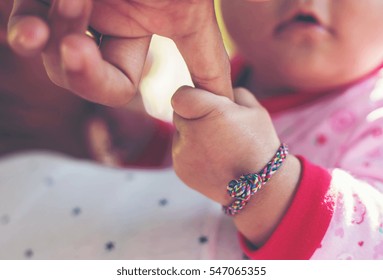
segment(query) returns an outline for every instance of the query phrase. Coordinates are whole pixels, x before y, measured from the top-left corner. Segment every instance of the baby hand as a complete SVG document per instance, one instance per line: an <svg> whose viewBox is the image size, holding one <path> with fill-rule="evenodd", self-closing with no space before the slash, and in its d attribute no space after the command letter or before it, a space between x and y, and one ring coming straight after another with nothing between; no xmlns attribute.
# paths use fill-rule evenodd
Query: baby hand
<svg viewBox="0 0 383 280"><path fill-rule="evenodd" d="M202 90L183 87L174 96L172 100L174 111L174 121L177 131L173 145L173 160L176 173L187 185L223 205L229 205L232 201L226 191L228 182L245 174L257 172L263 168L273 156L279 147L280 143L268 113L258 102L252 94L243 88L234 90L235 103L226 98Z"/></svg>
<svg viewBox="0 0 383 280"><path fill-rule="evenodd" d="M177 131L174 136L173 149L173 160L174 168L179 177L189 186L222 205L229 206L233 201L226 189L229 182L245 174L258 173L272 159L280 144L279 140L268 113L257 101L251 93L244 89L238 89L234 91L235 103L223 96L218 96L203 90L183 87L174 95L172 102L174 109L174 121ZM238 215L234 216L234 222L238 230L249 241L257 246L261 246L268 239L279 223L289 207L299 182L301 167L299 160L294 156L290 154L278 170L260 191L256 193L249 203Z"/></svg>

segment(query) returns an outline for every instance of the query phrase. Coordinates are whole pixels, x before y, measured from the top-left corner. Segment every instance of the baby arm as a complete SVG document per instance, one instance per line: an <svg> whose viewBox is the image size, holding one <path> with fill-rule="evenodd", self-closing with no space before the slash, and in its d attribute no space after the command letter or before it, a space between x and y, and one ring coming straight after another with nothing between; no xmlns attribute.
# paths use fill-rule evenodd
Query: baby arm
<svg viewBox="0 0 383 280"><path fill-rule="evenodd" d="M235 103L224 97L214 95L205 91L183 87L173 96L172 103L175 111L174 121L177 131L173 145L173 160L175 171L186 184L222 205L230 205L233 199L227 194L226 189L228 182L244 174L253 173L262 169L273 156L279 147L280 142L267 112L250 93L243 89L235 90ZM290 204L297 187L301 171L300 163L296 157L289 155L280 169L276 172L268 183L251 199L249 204L234 219L238 230L252 243L259 246L265 243L279 223Z"/></svg>
<svg viewBox="0 0 383 280"><path fill-rule="evenodd" d="M348 258L365 259L382 258L383 230L383 207L381 167L382 157L376 157L377 150L381 151L381 143L376 142L374 146L362 142L371 140L362 137L357 141L352 141L340 165L345 170L351 171L356 178L341 170L327 170L300 156L288 155L285 161L263 188L252 197L248 205L233 218L240 233L241 243L246 254L252 259L327 259ZM222 205L229 205L233 202L226 191L227 183L243 174L259 172L272 157L280 143L267 113L249 92L242 90L235 90L235 104L227 99L199 90L183 88L173 97L173 106L175 110L174 122L177 130L173 150L173 159L176 172L186 184ZM365 154L373 155L381 161L375 163L375 169L370 166L368 173L359 166L363 162L372 162ZM371 147L370 153L358 154L356 147Z"/></svg>

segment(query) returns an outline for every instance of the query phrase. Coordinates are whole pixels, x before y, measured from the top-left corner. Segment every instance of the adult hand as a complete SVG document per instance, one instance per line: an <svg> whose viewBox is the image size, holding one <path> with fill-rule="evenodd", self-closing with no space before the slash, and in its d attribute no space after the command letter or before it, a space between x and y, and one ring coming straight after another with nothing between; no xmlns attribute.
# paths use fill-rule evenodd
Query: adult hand
<svg viewBox="0 0 383 280"><path fill-rule="evenodd" d="M21 55L34 55L42 53L46 70L51 80L58 85L74 92L86 99L106 105L117 106L126 104L136 92L152 35L156 34L170 38L176 43L188 66L193 80L197 87L232 98L229 63L215 18L213 0L97 0L15 0L12 14L10 18L8 36L11 47ZM89 25L104 36L99 48L85 33Z"/></svg>

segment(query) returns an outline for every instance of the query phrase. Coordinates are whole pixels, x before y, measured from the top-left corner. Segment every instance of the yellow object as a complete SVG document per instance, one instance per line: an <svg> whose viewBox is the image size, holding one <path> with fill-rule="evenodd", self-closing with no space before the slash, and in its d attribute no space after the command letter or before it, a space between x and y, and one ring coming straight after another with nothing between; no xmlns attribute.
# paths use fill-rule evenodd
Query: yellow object
<svg viewBox="0 0 383 280"><path fill-rule="evenodd" d="M234 45L228 33L222 18L221 7L220 0L215 0L215 7L217 19L222 35L226 49L230 57L234 52Z"/></svg>

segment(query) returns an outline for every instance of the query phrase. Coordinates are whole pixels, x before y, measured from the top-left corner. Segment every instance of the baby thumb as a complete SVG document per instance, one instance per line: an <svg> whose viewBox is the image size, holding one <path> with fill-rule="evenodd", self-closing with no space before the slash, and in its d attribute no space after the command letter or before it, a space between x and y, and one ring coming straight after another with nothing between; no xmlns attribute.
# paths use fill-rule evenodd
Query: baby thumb
<svg viewBox="0 0 383 280"><path fill-rule="evenodd" d="M257 99L255 97L253 93L244 88L237 88L235 89L234 90L234 97L235 103L241 106L245 107L252 108L256 107L261 106Z"/></svg>
<svg viewBox="0 0 383 280"><path fill-rule="evenodd" d="M218 109L224 104L231 102L227 97L216 95L210 92L200 89L194 88L187 86L183 86L176 91L171 100L172 106L176 114L185 119L193 120L194 119L198 119L206 116Z"/></svg>

